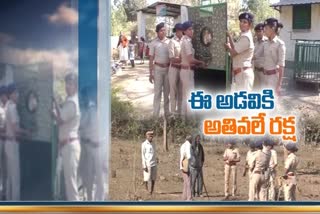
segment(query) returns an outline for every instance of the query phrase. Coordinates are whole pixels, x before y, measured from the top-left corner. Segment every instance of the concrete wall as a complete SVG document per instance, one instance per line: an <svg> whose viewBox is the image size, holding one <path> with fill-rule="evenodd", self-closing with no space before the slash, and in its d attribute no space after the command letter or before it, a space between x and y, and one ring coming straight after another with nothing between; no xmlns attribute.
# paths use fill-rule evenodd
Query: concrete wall
<svg viewBox="0 0 320 214"><path fill-rule="evenodd" d="M311 29L307 30L293 30L292 27L292 15L293 7L291 6L282 6L281 8L280 21L283 23L284 27L281 31L280 34L281 39L285 42L287 50L287 54L286 59L288 61L294 61L294 53L296 40L320 40L320 4L312 4L311 15Z"/></svg>

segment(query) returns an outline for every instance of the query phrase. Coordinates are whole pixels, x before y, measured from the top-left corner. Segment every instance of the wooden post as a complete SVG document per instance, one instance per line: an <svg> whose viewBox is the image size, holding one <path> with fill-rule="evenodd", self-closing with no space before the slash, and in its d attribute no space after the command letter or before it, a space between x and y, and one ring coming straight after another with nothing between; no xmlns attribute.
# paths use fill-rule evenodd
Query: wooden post
<svg viewBox="0 0 320 214"><path fill-rule="evenodd" d="M174 144L175 142L175 118L173 118L170 124L171 134L171 143Z"/></svg>
<svg viewBox="0 0 320 214"><path fill-rule="evenodd" d="M164 151L168 151L167 138L167 120L165 116L164 117L163 133L163 147Z"/></svg>

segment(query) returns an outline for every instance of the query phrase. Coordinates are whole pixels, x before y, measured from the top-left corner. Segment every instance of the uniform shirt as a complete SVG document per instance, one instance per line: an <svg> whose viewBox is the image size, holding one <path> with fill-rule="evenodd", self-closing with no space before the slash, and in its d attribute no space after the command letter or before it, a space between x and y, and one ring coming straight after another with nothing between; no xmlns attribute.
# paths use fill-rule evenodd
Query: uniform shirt
<svg viewBox="0 0 320 214"><path fill-rule="evenodd" d="M147 140L143 142L141 147L142 155L142 162L143 168L156 166L157 165L156 160L156 152L155 145Z"/></svg>
<svg viewBox="0 0 320 214"><path fill-rule="evenodd" d="M277 153L273 148L271 151L271 155L269 167L271 168L275 168L273 167L278 164L277 159Z"/></svg>
<svg viewBox="0 0 320 214"><path fill-rule="evenodd" d="M249 168L254 170L253 171L253 172L255 171L259 172L263 172L267 170L269 166L271 156L271 152L267 150L263 149L264 150L258 150L255 154L254 160L250 163Z"/></svg>
<svg viewBox="0 0 320 214"><path fill-rule="evenodd" d="M165 64L169 63L169 51L168 47L170 40L167 38L163 38L165 39L161 40L158 38L157 38L153 40L150 45L150 56L154 56L154 62Z"/></svg>
<svg viewBox="0 0 320 214"><path fill-rule="evenodd" d="M180 149L180 170L182 170L183 169L182 162L184 159L185 158L190 159L191 157L191 145L189 141L187 141L183 144L182 145Z"/></svg>
<svg viewBox="0 0 320 214"><path fill-rule="evenodd" d="M263 68L264 64L264 44L266 40L266 37L264 37L260 40L257 40L254 45L255 45L254 48L254 58L255 58L254 62L254 66L259 68Z"/></svg>
<svg viewBox="0 0 320 214"><path fill-rule="evenodd" d="M98 142L98 121L97 108L95 103L93 102L89 102L87 109L84 110L81 114L80 133L81 137L85 139L89 140L96 143Z"/></svg>
<svg viewBox="0 0 320 214"><path fill-rule="evenodd" d="M169 45L169 58L179 58L180 56L181 50L182 38L180 39L176 36L175 36L170 40Z"/></svg>
<svg viewBox="0 0 320 214"><path fill-rule="evenodd" d="M239 40L235 43L234 44L235 51L238 53L237 55L233 57L233 68L251 67L252 65L252 61L254 49L254 45L253 38L251 31L247 31L249 32L241 33Z"/></svg>
<svg viewBox="0 0 320 214"><path fill-rule="evenodd" d="M229 160L233 160L240 158L240 154L238 148L232 148L234 149L227 148L224 153L223 158L227 158L228 160L224 162L227 163L225 164L229 163Z"/></svg>
<svg viewBox="0 0 320 214"><path fill-rule="evenodd" d="M79 96L75 95L71 97L67 97L67 98L62 107L60 110L60 115L63 122L59 127L59 140L62 141L67 140L71 138L78 138L78 131L80 123L80 112L78 100L78 97Z"/></svg>
<svg viewBox="0 0 320 214"><path fill-rule="evenodd" d="M188 56L190 55L194 56L195 51L192 45L192 39L186 35L182 37L181 48L181 64L187 66L191 66L189 65Z"/></svg>
<svg viewBox="0 0 320 214"><path fill-rule="evenodd" d="M285 162L285 169L288 169L288 173L289 172L295 173L298 165L298 161L299 162L297 157L294 153L290 153L292 154L289 154Z"/></svg>
<svg viewBox="0 0 320 214"><path fill-rule="evenodd" d="M246 165L247 163L249 167L251 165L249 164L253 164L251 163L253 162L255 157L256 151L251 151L250 149L247 153L246 158Z"/></svg>
<svg viewBox="0 0 320 214"><path fill-rule="evenodd" d="M17 109L16 103L10 100L8 100L8 102L6 110L6 136L10 138L14 138L16 137L16 133L13 126L15 123L17 127L18 126L19 126L20 119L18 114Z"/></svg>
<svg viewBox="0 0 320 214"><path fill-rule="evenodd" d="M11 84L14 83L14 79L13 74L14 73L13 66L11 65L7 65L5 66L4 75L2 79L0 79L0 86L6 86Z"/></svg>
<svg viewBox="0 0 320 214"><path fill-rule="evenodd" d="M273 40L267 40L264 44L264 66L263 66L265 70L272 70L276 69L280 66L284 67L285 65L285 51L286 53L285 44L277 35Z"/></svg>
<svg viewBox="0 0 320 214"><path fill-rule="evenodd" d="M5 128L6 112L6 107L7 105L2 103L0 100L0 129L4 129Z"/></svg>

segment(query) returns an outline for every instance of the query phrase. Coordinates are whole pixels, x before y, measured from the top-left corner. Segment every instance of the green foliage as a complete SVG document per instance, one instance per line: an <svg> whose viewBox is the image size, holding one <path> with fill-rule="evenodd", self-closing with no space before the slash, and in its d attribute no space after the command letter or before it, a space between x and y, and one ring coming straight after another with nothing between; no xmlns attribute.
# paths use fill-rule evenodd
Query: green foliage
<svg viewBox="0 0 320 214"><path fill-rule="evenodd" d="M112 7L111 20L111 33L113 36L117 36L122 32L126 35L130 35L131 30L135 28L136 28L136 22L131 22L127 20L127 17L124 8L122 4L121 3L118 7L114 6Z"/></svg>
<svg viewBox="0 0 320 214"><path fill-rule="evenodd" d="M314 116L304 115L302 124L304 128L305 132L304 135L304 139L305 143L319 143L320 141L320 125L319 120L320 122L320 116L318 115Z"/></svg>
<svg viewBox="0 0 320 214"><path fill-rule="evenodd" d="M155 120L152 118L140 118L136 112L132 104L128 101L124 101L119 98L118 94L120 90L118 87L112 90L111 104L112 130L112 137L117 137L126 139L131 138L143 138L146 131L150 130L154 130L157 136L162 136L163 132L163 119L159 119ZM181 142L181 139L184 139L187 134L192 134L199 133L199 123L195 120L190 120L186 121L179 118L170 118L167 123L167 131L174 130L177 142Z"/></svg>
<svg viewBox="0 0 320 214"><path fill-rule="evenodd" d="M277 18L279 17L279 13L271 7L270 6L271 4L269 0L246 0L244 1L243 10L245 11L249 11L253 13L255 17L255 24L262 22L268 18L273 17Z"/></svg>

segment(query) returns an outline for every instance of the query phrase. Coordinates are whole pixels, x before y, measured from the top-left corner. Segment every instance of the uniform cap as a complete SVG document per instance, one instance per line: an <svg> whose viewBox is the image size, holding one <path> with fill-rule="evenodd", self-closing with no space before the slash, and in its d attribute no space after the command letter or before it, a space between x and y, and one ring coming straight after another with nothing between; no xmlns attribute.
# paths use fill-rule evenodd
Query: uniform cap
<svg viewBox="0 0 320 214"><path fill-rule="evenodd" d="M259 140L255 142L256 149L257 148L262 147L263 143L263 141L261 140Z"/></svg>
<svg viewBox="0 0 320 214"><path fill-rule="evenodd" d="M161 28L165 27L165 24L162 22L156 25L156 32L158 33L161 29Z"/></svg>
<svg viewBox="0 0 320 214"><path fill-rule="evenodd" d="M252 140L249 144L249 147L252 149L256 148L256 143L253 141Z"/></svg>
<svg viewBox="0 0 320 214"><path fill-rule="evenodd" d="M229 138L225 140L225 144L230 144L235 145L236 144L236 140L232 138Z"/></svg>
<svg viewBox="0 0 320 214"><path fill-rule="evenodd" d="M253 22L254 17L251 13L247 12L245 12L239 15L239 20L240 20L244 19L250 21L248 22Z"/></svg>
<svg viewBox="0 0 320 214"><path fill-rule="evenodd" d="M173 32L176 32L178 30L184 30L183 25L184 24L178 23L177 23L173 29Z"/></svg>
<svg viewBox="0 0 320 214"><path fill-rule="evenodd" d="M265 139L264 144L264 145L269 146L274 146L274 144L275 144L273 140L269 139Z"/></svg>
<svg viewBox="0 0 320 214"><path fill-rule="evenodd" d="M269 26L274 27L278 27L279 25L279 21L275 18L269 18L264 21L264 26L268 25Z"/></svg>
<svg viewBox="0 0 320 214"><path fill-rule="evenodd" d="M72 72L68 73L65 77L65 81L67 82L71 81L77 83L78 81L78 75L76 73Z"/></svg>
<svg viewBox="0 0 320 214"><path fill-rule="evenodd" d="M296 143L292 142L291 142L287 144L286 143L285 148L289 151L293 151L294 152L298 151L298 149Z"/></svg>
<svg viewBox="0 0 320 214"><path fill-rule="evenodd" d="M184 31L193 26L192 25L193 23L191 21L187 21L183 23L182 26Z"/></svg>
<svg viewBox="0 0 320 214"><path fill-rule="evenodd" d="M5 86L1 86L0 89L0 95L6 94L7 92L7 87Z"/></svg>
<svg viewBox="0 0 320 214"><path fill-rule="evenodd" d="M264 24L262 23L260 23L256 25L254 29L256 31L263 31L264 27Z"/></svg>
<svg viewBox="0 0 320 214"><path fill-rule="evenodd" d="M12 83L8 85L7 88L7 93L10 94L11 94L17 90L17 87L15 83Z"/></svg>

